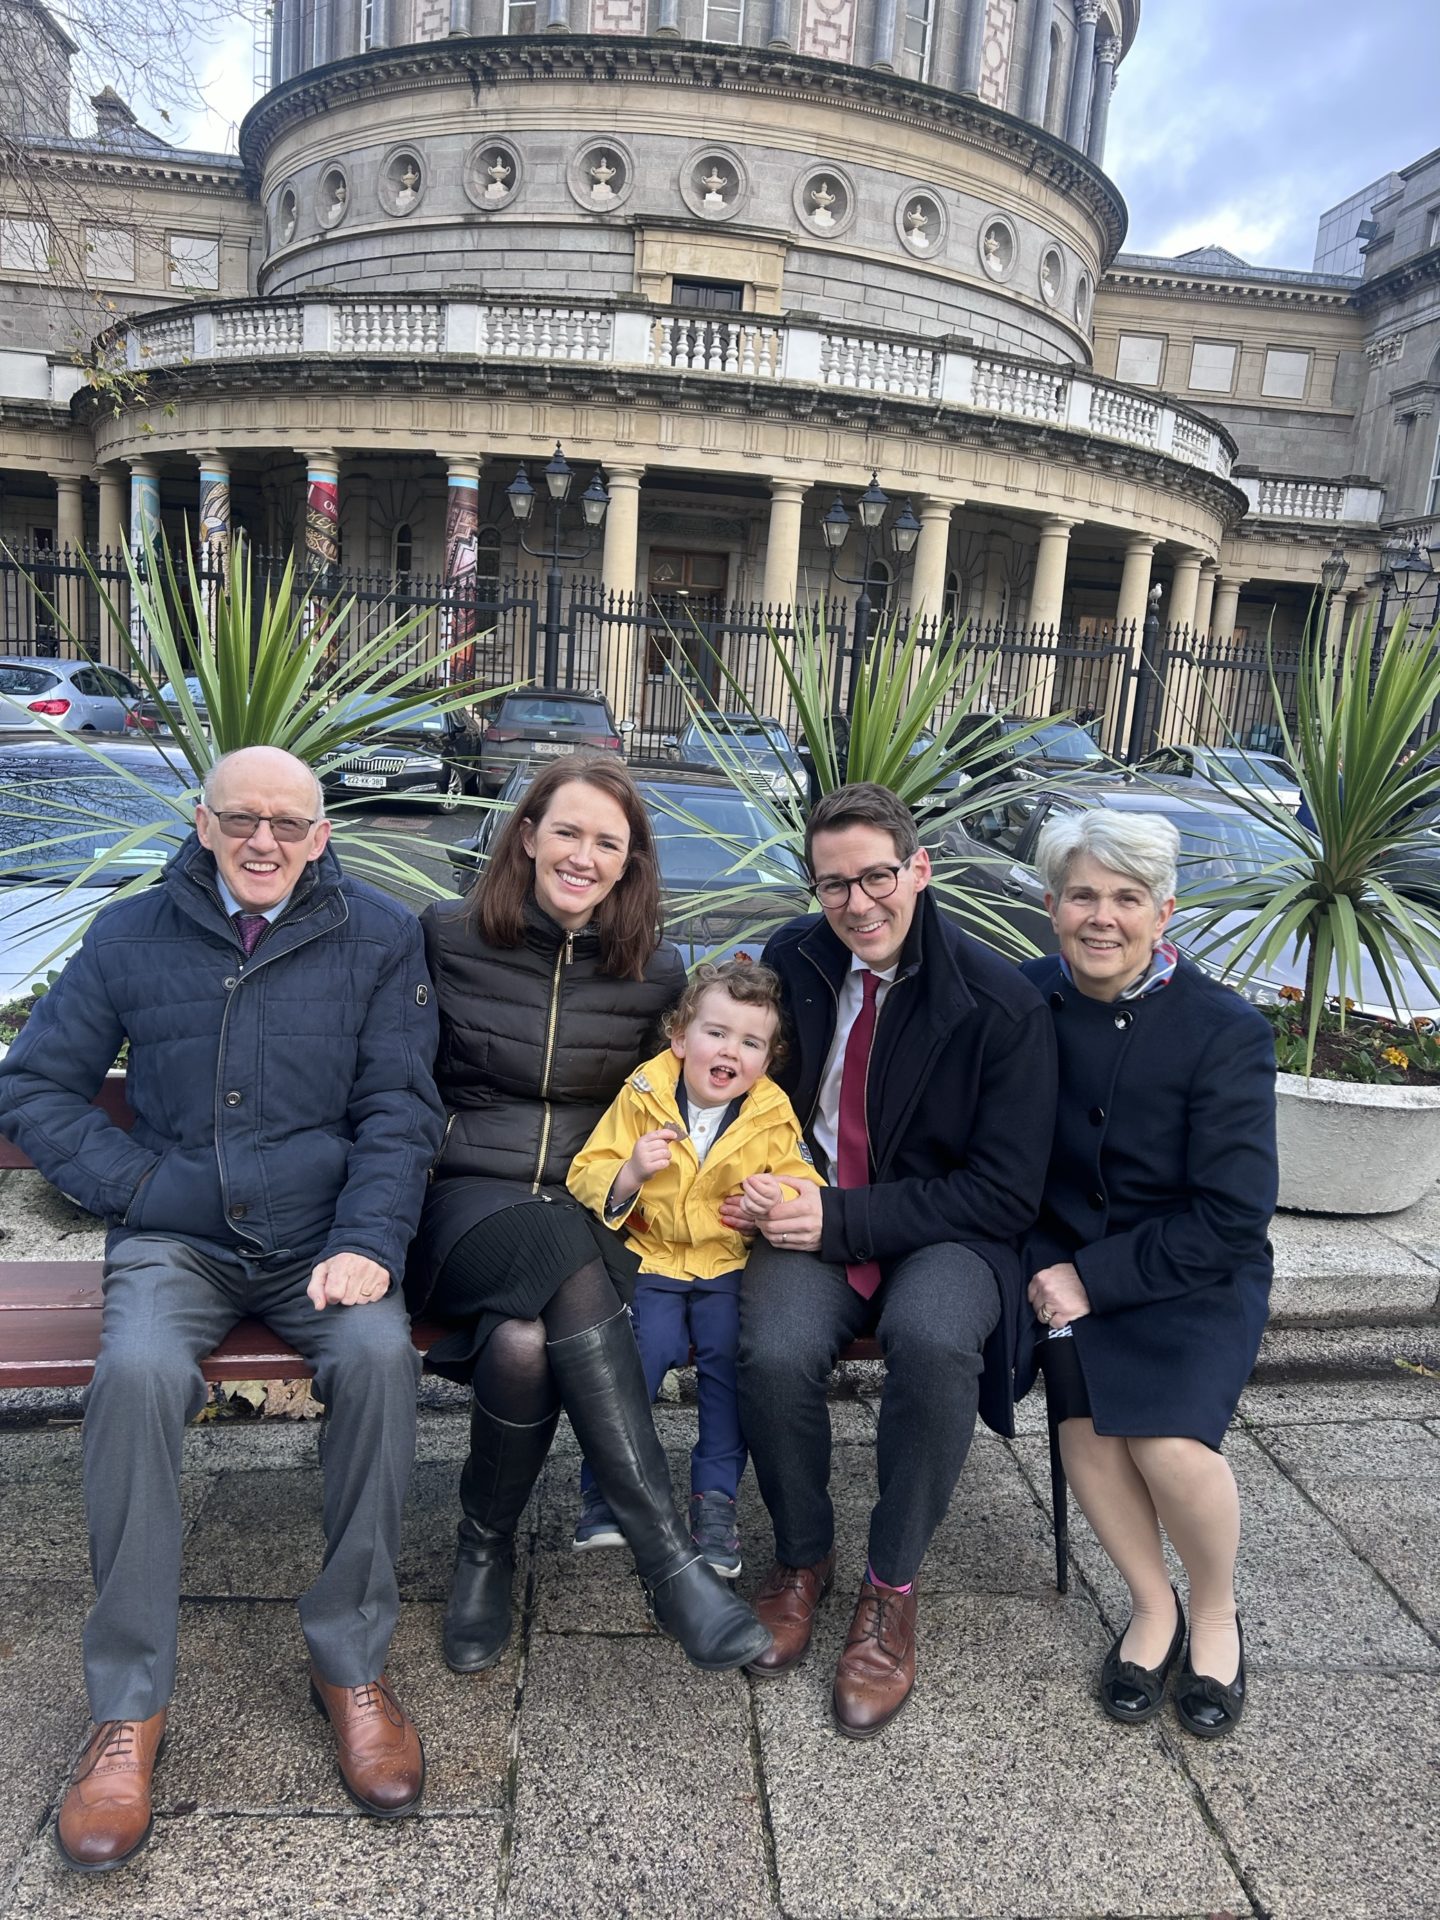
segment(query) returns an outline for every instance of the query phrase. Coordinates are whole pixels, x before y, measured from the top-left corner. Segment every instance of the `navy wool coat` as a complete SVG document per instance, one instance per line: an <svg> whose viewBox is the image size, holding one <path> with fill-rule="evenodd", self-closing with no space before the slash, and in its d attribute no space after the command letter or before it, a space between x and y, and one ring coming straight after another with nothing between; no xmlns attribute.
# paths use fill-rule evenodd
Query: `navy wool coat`
<svg viewBox="0 0 1440 1920"><path fill-rule="evenodd" d="M1097 1432L1115 1436L1188 1436L1218 1448L1254 1364L1267 1315L1273 1262L1266 1234L1276 1201L1275 1056L1271 1030L1261 1013L1182 957L1167 986L1135 1001L1107 1003L1085 996L1067 979L1056 956L1028 962L1021 969L1049 1000L1059 1048L1060 1102L1042 1217L1026 1248L1027 1278L1047 1265L1070 1260L1078 1269L1093 1311L1072 1324ZM1032 1385L1041 1330L1030 1315L1017 1372L1017 1394Z"/></svg>
<svg viewBox="0 0 1440 1920"><path fill-rule="evenodd" d="M289 903L248 960L219 895L213 858L192 834L167 865L160 883L102 909L53 990L42 998L0 1068L0 1125L55 1185L111 1224L109 1247L139 1231L246 1258L315 1260L346 1250L374 1259L399 1281L444 1123L431 1072L438 1025L418 922L409 909L343 872L329 849L305 869ZM127 1134L89 1103L126 1037L131 1046L126 1092L137 1119Z"/></svg>
<svg viewBox="0 0 1440 1920"><path fill-rule="evenodd" d="M1043 1002L1017 970L942 915L928 890L921 892L893 986L879 1010L867 1082L867 1123L871 1147L872 1185L822 1190L821 1258L835 1263L889 1262L913 1251L944 1242L963 1243L987 1262L999 1282L1003 1311L985 1350L979 1410L988 1425L1002 1434L1013 1432L1012 1374L1024 1303L1019 1244L1038 1212L1050 1147L1055 1097L1055 1036ZM809 1133L836 1024L837 995L853 957L821 915L791 921L772 936L762 958L780 974L791 1049L786 1063L774 1073Z"/></svg>

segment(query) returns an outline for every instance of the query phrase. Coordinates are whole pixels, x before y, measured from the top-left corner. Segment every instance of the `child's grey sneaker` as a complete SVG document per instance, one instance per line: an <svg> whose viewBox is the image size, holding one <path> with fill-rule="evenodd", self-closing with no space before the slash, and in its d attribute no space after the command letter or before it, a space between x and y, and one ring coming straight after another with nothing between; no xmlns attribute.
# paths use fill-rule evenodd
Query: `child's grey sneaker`
<svg viewBox="0 0 1440 1920"><path fill-rule="evenodd" d="M716 1574L725 1579L736 1579L742 1567L735 1501L718 1490L691 1495L689 1512L691 1537L700 1554Z"/></svg>
<svg viewBox="0 0 1440 1920"><path fill-rule="evenodd" d="M577 1552L610 1547L624 1547L626 1543L624 1535L598 1488L593 1487L582 1493L580 1516L573 1535L572 1549Z"/></svg>

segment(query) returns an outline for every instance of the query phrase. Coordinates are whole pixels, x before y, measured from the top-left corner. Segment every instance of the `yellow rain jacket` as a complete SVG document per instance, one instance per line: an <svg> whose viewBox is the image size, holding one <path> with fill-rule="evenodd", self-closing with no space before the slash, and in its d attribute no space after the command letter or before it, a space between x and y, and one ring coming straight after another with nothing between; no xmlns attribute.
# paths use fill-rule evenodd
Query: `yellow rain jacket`
<svg viewBox="0 0 1440 1920"><path fill-rule="evenodd" d="M744 1237L721 1224L719 1205L747 1176L769 1171L794 1188L801 1182L825 1184L812 1164L788 1096L767 1075L759 1078L745 1097L738 1115L714 1141L702 1166L688 1136L673 1143L671 1164L650 1177L622 1212L605 1213L610 1190L640 1135L668 1124L684 1129L676 1094L683 1063L668 1048L633 1072L571 1166L567 1184L572 1195L609 1225L628 1228L627 1245L640 1256L640 1271L680 1279L714 1279L743 1265L750 1249Z"/></svg>

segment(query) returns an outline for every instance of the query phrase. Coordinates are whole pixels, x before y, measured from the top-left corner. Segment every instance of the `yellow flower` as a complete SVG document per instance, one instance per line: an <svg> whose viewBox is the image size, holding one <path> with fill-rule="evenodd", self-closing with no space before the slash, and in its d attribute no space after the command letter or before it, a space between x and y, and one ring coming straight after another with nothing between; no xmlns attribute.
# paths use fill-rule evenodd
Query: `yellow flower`
<svg viewBox="0 0 1440 1920"><path fill-rule="evenodd" d="M1381 1057L1386 1063L1401 1069L1407 1069L1410 1063L1406 1055L1399 1048L1392 1046L1383 1050Z"/></svg>
<svg viewBox="0 0 1440 1920"><path fill-rule="evenodd" d="M1281 1001L1294 1002L1303 1001L1304 997L1303 990L1293 985L1288 985L1280 987L1278 996Z"/></svg>

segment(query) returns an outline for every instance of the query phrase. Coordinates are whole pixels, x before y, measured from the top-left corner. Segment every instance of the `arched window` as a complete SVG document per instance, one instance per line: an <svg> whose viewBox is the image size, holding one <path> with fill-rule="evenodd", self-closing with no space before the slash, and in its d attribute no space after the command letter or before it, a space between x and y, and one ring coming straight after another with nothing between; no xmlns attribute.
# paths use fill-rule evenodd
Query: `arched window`
<svg viewBox="0 0 1440 1920"><path fill-rule="evenodd" d="M501 570L501 534L498 528L492 525L480 528L477 533L476 544L476 576L481 582L498 582Z"/></svg>
<svg viewBox="0 0 1440 1920"><path fill-rule="evenodd" d="M408 590L413 569L413 558L414 548L412 527L408 521L395 527L392 544L392 569L399 589Z"/></svg>

